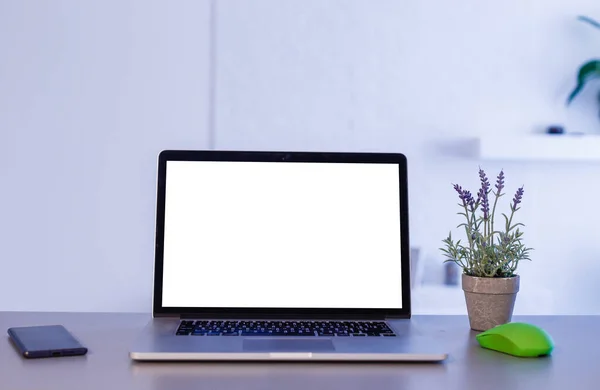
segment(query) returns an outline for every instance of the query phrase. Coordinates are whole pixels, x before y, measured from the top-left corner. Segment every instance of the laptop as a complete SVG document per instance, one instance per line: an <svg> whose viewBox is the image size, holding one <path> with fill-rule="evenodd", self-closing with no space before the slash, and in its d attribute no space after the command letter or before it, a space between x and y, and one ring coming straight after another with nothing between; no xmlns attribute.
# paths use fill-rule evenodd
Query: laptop
<svg viewBox="0 0 600 390"><path fill-rule="evenodd" d="M411 321L407 163L404 155L391 153L339 153L264 151L188 151L168 150L160 153L158 160L157 201L153 309L152 320L140 332L130 352L132 360L253 361L293 360L300 361L443 361L448 355L431 340L418 334Z"/></svg>

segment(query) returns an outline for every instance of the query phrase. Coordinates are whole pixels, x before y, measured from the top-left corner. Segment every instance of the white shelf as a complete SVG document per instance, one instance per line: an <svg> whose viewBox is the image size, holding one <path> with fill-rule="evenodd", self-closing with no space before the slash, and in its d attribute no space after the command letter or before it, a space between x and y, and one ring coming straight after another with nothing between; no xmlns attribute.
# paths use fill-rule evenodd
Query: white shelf
<svg viewBox="0 0 600 390"><path fill-rule="evenodd" d="M541 161L600 161L600 135L591 134L579 135L560 134L556 135L550 134L532 134L519 136L510 135L486 136L479 139L479 156L485 160L506 160Z"/></svg>

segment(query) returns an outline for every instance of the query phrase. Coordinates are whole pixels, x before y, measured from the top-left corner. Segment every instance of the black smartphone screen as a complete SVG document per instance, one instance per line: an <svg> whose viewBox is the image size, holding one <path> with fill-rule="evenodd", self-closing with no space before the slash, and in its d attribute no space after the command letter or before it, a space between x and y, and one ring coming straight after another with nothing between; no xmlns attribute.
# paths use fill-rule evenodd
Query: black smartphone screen
<svg viewBox="0 0 600 390"><path fill-rule="evenodd" d="M74 338L68 330L63 325L47 325L43 326L15 327L8 329L8 333L14 344L26 358L37 358L66 356L83 355L87 353L87 348L83 347L78 340Z"/></svg>

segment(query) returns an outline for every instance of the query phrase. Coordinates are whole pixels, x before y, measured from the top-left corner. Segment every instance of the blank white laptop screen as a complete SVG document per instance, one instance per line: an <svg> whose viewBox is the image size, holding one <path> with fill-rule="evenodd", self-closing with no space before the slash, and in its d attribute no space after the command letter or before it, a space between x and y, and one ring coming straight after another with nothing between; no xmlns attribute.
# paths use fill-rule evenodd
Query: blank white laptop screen
<svg viewBox="0 0 600 390"><path fill-rule="evenodd" d="M167 161L162 302L164 307L319 308L402 308L401 280L399 172L397 164L308 163Z"/></svg>

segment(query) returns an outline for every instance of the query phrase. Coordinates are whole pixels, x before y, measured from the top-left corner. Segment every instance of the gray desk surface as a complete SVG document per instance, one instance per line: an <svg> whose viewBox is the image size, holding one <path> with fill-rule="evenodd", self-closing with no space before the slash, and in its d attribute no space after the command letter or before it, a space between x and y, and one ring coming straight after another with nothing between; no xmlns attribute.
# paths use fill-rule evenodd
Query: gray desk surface
<svg viewBox="0 0 600 390"><path fill-rule="evenodd" d="M556 346L552 357L532 359L518 358L482 349L476 343L473 332L469 330L467 318L460 316L416 316L411 320L416 331L429 336L447 348L451 357L442 364L354 363L350 364L336 363L317 364L311 363L136 363L129 361L128 350L137 332L151 317L141 314L51 313L28 313L0 312L0 327L4 335L8 327L62 323L89 348L88 356L27 360L19 357L6 335L0 342L0 388L9 390L48 389L172 389L249 389L371 389L489 389L566 389L570 386L579 389L600 389L600 316L516 317L512 319L531 322L546 329L554 338Z"/></svg>

